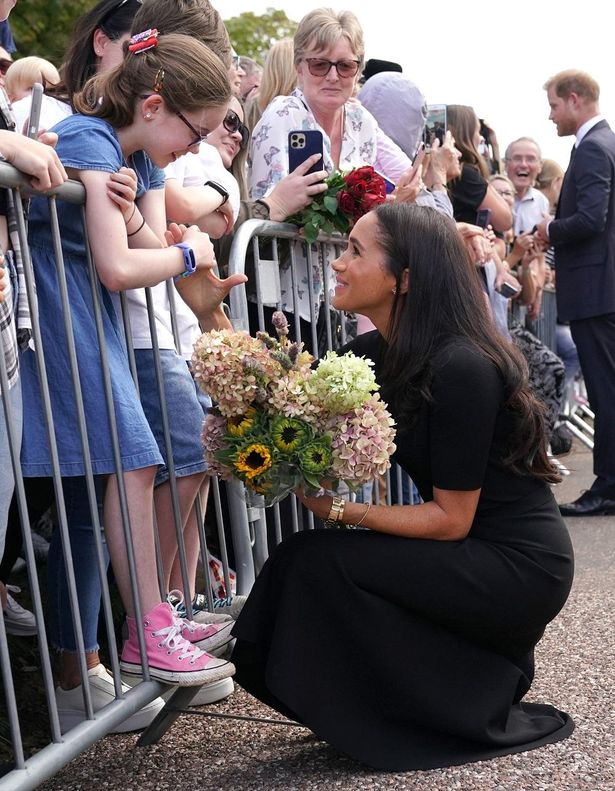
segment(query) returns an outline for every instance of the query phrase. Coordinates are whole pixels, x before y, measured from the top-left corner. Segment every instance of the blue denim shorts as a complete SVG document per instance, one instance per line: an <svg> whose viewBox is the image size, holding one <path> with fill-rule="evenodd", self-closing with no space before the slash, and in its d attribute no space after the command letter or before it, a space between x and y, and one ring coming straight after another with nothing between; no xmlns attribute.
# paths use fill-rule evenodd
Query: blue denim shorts
<svg viewBox="0 0 615 791"><path fill-rule="evenodd" d="M211 400L199 390L190 372L187 362L173 350L160 350L160 357L173 459L176 477L183 477L205 471L207 467L201 440L201 433L204 419L211 405ZM136 349L135 354L140 395L142 406L165 463L156 473L155 486L168 480L169 476L163 429L162 413L155 370L153 350L149 349Z"/></svg>

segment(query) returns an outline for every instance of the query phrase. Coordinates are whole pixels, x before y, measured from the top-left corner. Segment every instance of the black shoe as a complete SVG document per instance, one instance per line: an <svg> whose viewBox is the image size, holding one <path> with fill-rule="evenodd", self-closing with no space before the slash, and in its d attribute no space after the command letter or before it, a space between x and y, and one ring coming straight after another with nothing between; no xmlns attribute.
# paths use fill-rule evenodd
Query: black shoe
<svg viewBox="0 0 615 791"><path fill-rule="evenodd" d="M567 504L560 504L559 509L562 516L579 516L608 515L615 514L615 500L608 499L601 496L590 491L586 491L574 502Z"/></svg>

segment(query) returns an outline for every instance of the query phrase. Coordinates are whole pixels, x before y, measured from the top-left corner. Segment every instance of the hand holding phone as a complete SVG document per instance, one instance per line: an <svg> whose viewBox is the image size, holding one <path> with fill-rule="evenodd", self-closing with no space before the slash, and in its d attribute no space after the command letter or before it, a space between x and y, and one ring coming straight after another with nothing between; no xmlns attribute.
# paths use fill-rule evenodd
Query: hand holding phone
<svg viewBox="0 0 615 791"><path fill-rule="evenodd" d="M42 99L44 91L42 83L34 83L32 89L30 111L27 129L27 136L33 139L37 139L39 134L40 116L42 103Z"/></svg>
<svg viewBox="0 0 615 791"><path fill-rule="evenodd" d="M487 229L490 223L491 213L491 209L488 208L484 209L479 209L476 214L476 219L475 224L483 229Z"/></svg>
<svg viewBox="0 0 615 791"><path fill-rule="evenodd" d="M424 131L425 150L430 151L435 138L439 141L441 147L443 143L447 128L447 122L446 105L442 104L436 105L428 105Z"/></svg>
<svg viewBox="0 0 615 791"><path fill-rule="evenodd" d="M519 285L515 285L507 281L503 281L497 290L501 295L509 299L517 296L520 292L521 288Z"/></svg>

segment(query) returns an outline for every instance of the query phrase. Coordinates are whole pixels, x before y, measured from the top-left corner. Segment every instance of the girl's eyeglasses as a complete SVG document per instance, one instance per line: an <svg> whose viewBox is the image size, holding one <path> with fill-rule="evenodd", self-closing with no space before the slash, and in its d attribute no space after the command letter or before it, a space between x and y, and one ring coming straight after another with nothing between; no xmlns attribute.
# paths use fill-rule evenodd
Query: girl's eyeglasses
<svg viewBox="0 0 615 791"><path fill-rule="evenodd" d="M312 76L324 77L328 74L332 67L335 67L339 77L344 78L353 77L357 74L360 64L360 60L342 60L335 62L326 59L318 58L305 58L309 71Z"/></svg>
<svg viewBox="0 0 615 791"><path fill-rule="evenodd" d="M203 134L197 130L187 118L180 112L176 111L175 113L180 119L191 131L195 135L195 139L186 147L190 148L197 144L199 144L206 141L208 133Z"/></svg>
<svg viewBox="0 0 615 791"><path fill-rule="evenodd" d="M241 135L240 149L243 150L247 147L249 140L249 130L241 121L236 112L229 110L223 121L223 125L226 130L231 133L239 132Z"/></svg>

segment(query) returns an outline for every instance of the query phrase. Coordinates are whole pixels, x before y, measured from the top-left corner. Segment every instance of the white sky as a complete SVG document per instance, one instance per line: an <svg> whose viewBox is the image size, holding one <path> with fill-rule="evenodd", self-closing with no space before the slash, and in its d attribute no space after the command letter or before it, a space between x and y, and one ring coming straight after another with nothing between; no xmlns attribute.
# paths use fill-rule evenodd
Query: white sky
<svg viewBox="0 0 615 791"><path fill-rule="evenodd" d="M601 85L601 111L613 126L615 122L615 41L613 34L612 14L605 15L610 3L598 4L566 0L487 0L483 3L440 0L420 3L401 0L353 0L348 2L288 0L213 0L225 19L247 11L262 14L270 7L284 10L290 19L297 21L308 11L321 5L339 10L350 9L357 15L364 31L367 58L382 58L400 63L405 74L421 88L429 103L468 104L496 130L502 154L507 143L523 134L534 137L541 146L544 157L556 159L565 169L574 138L558 138L554 126L548 119L548 107L542 86L548 77L565 68L578 68L589 72Z"/></svg>

